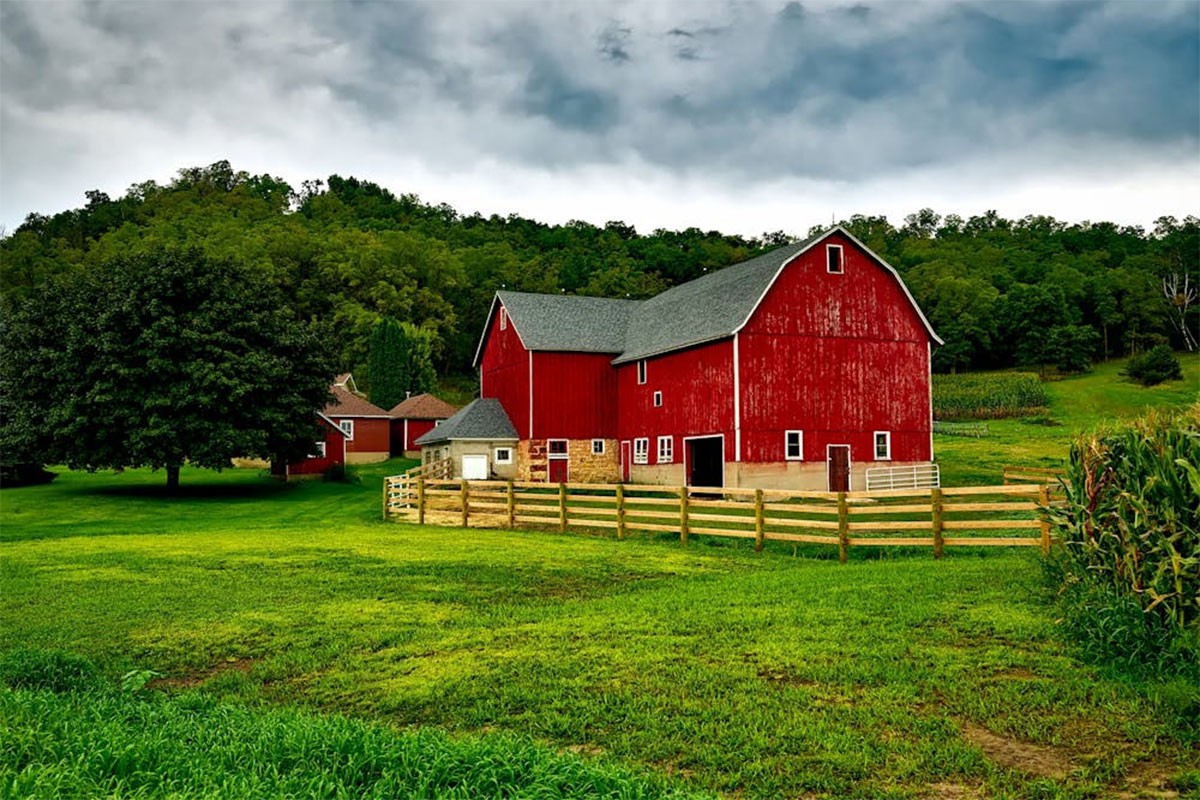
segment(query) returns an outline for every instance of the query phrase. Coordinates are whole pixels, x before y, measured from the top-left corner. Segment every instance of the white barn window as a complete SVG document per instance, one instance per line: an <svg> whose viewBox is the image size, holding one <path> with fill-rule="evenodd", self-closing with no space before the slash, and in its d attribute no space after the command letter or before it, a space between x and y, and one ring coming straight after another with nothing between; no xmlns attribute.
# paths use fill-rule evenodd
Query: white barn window
<svg viewBox="0 0 1200 800"><path fill-rule="evenodd" d="M659 436L657 440L658 451L657 456L657 464L674 463L673 452L673 436Z"/></svg>
<svg viewBox="0 0 1200 800"><path fill-rule="evenodd" d="M648 464L648 457L649 437L643 438L634 438L634 452L633 463L638 464Z"/></svg>
<svg viewBox="0 0 1200 800"><path fill-rule="evenodd" d="M876 431L874 434L874 455L876 461L880 461L891 460L891 446L890 431Z"/></svg>
<svg viewBox="0 0 1200 800"><path fill-rule="evenodd" d="M840 274L844 272L843 249L840 245L827 245L827 271L832 274Z"/></svg>
<svg viewBox="0 0 1200 800"><path fill-rule="evenodd" d="M803 432L799 430L789 430L785 432L785 460L803 460Z"/></svg>

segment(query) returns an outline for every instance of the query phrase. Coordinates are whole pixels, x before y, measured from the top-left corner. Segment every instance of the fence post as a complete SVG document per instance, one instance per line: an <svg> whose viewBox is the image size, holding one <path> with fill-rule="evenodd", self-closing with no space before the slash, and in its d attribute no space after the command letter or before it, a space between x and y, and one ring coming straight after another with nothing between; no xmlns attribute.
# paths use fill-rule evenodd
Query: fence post
<svg viewBox="0 0 1200 800"><path fill-rule="evenodd" d="M943 512L942 495L940 487L931 489L931 500L932 528L934 543L934 555L935 559L940 559L943 555L944 542L943 531L943 520L942 516Z"/></svg>
<svg viewBox="0 0 1200 800"><path fill-rule="evenodd" d="M617 525L617 539L623 539L625 534L625 501L624 488L623 484L618 484L616 488L616 495L617 515L616 519Z"/></svg>
<svg viewBox="0 0 1200 800"><path fill-rule="evenodd" d="M464 478L461 482L462 523L462 527L466 528L469 524L469 482Z"/></svg>
<svg viewBox="0 0 1200 800"><path fill-rule="evenodd" d="M559 529L560 533L565 533L567 528L567 507L566 500L567 488L565 483L559 483Z"/></svg>
<svg viewBox="0 0 1200 800"><path fill-rule="evenodd" d="M1042 485L1039 489L1039 503L1042 508L1040 512L1041 522L1041 549L1044 556L1049 554L1050 550L1050 525L1048 513L1050 499L1049 496L1049 489L1047 485Z"/></svg>
<svg viewBox="0 0 1200 800"><path fill-rule="evenodd" d="M838 508L838 519L839 563L846 563L848 559L848 507L845 492L838 492L837 498Z"/></svg>
<svg viewBox="0 0 1200 800"><path fill-rule="evenodd" d="M507 523L510 530L515 527L515 507L514 484L513 480L507 480L507 496L506 500L507 506Z"/></svg>
<svg viewBox="0 0 1200 800"><path fill-rule="evenodd" d="M680 488L680 530L681 544L686 545L688 541L689 530L688 527L688 487L684 486Z"/></svg>
<svg viewBox="0 0 1200 800"><path fill-rule="evenodd" d="M761 552L763 548L764 536L764 497L762 489L755 489L755 548L756 552Z"/></svg>
<svg viewBox="0 0 1200 800"><path fill-rule="evenodd" d="M389 486L390 478L385 477L383 481L383 509L382 513L384 522L388 520L389 514Z"/></svg>
<svg viewBox="0 0 1200 800"><path fill-rule="evenodd" d="M418 478L418 495L417 499L418 511L418 524L424 525L425 521L425 478L422 476Z"/></svg>

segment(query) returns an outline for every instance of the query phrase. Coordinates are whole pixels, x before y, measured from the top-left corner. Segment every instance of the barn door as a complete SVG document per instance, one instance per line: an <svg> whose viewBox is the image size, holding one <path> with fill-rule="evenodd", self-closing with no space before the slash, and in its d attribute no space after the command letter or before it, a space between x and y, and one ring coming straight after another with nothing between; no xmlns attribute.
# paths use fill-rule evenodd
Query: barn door
<svg viewBox="0 0 1200 800"><path fill-rule="evenodd" d="M828 445L827 450L827 470L828 490L836 492L850 491L850 445Z"/></svg>
<svg viewBox="0 0 1200 800"><path fill-rule="evenodd" d="M550 483L566 483L568 480L569 466L568 458L551 456L548 462L548 479Z"/></svg>
<svg viewBox="0 0 1200 800"><path fill-rule="evenodd" d="M620 441L621 482L630 482L631 446L631 441Z"/></svg>

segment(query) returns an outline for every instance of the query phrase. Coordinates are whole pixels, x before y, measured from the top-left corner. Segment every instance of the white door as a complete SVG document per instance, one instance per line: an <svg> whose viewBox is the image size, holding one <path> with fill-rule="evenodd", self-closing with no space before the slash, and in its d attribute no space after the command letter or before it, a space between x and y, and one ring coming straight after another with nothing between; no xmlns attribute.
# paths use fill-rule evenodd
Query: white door
<svg viewBox="0 0 1200 800"><path fill-rule="evenodd" d="M463 469L463 478L467 480L487 480L488 476L488 457L485 455L465 455L462 457Z"/></svg>

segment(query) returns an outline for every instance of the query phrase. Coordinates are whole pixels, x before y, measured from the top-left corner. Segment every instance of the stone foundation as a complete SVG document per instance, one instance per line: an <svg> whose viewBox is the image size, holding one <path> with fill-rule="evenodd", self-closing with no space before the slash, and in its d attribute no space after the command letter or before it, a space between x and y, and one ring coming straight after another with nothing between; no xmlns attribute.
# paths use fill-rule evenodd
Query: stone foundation
<svg viewBox="0 0 1200 800"><path fill-rule="evenodd" d="M570 482L587 483L615 483L619 481L619 451L617 439L605 439L605 451L603 455L593 455L591 448L592 439L568 440L568 474ZM518 479L522 481L547 482L549 472L547 439L521 440L517 446L518 469Z"/></svg>

